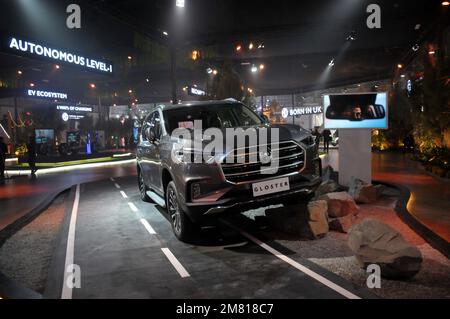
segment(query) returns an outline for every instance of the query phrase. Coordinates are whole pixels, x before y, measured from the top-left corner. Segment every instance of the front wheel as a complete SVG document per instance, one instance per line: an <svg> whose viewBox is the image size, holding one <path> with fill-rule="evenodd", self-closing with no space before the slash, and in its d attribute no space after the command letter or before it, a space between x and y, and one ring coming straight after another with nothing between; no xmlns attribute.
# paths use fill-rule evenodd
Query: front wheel
<svg viewBox="0 0 450 319"><path fill-rule="evenodd" d="M198 227L193 223L183 210L179 204L178 195L174 182L170 182L167 187L166 196L166 205L169 216L172 226L173 231L176 237L181 241L186 242L192 240L199 231Z"/></svg>
<svg viewBox="0 0 450 319"><path fill-rule="evenodd" d="M138 172L138 183L139 187L140 195L141 200L145 202L151 202L151 200L147 194L147 190L148 190L144 180L144 178L142 173L139 169Z"/></svg>

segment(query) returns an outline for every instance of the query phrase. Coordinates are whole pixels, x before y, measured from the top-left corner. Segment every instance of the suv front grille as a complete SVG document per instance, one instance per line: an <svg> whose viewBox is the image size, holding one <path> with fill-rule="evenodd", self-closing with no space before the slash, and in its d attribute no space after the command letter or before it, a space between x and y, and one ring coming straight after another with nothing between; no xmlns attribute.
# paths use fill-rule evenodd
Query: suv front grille
<svg viewBox="0 0 450 319"><path fill-rule="evenodd" d="M301 172L305 166L305 151L300 145L292 141L279 142L278 156L279 164L275 174L272 172L271 163L267 164L263 164L258 150L252 148L252 154L247 147L243 153L241 149L230 152L229 156L224 159L221 164L222 170L227 181L237 184L256 181L273 177L286 175ZM270 144L267 148L271 155L278 150L270 150ZM256 154L257 162L251 162L251 157L255 158ZM277 159L272 159L273 161Z"/></svg>

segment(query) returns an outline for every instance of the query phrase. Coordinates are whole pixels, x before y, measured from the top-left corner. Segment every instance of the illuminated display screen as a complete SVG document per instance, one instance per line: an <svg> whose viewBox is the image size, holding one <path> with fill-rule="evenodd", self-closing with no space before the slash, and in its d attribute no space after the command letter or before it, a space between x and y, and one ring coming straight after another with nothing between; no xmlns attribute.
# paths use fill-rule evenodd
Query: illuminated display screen
<svg viewBox="0 0 450 319"><path fill-rule="evenodd" d="M364 94L324 95L324 109L325 113L324 120L325 129L388 129L388 112L387 93L367 93Z"/></svg>

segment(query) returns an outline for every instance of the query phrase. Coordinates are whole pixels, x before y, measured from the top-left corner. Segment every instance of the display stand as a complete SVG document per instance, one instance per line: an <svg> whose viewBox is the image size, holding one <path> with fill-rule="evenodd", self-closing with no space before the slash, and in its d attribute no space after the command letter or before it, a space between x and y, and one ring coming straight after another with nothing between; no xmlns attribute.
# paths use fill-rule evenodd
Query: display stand
<svg viewBox="0 0 450 319"><path fill-rule="evenodd" d="M357 178L367 183L372 184L372 161L371 138L371 129L341 129L339 132L339 183L344 186L349 186L353 177Z"/></svg>

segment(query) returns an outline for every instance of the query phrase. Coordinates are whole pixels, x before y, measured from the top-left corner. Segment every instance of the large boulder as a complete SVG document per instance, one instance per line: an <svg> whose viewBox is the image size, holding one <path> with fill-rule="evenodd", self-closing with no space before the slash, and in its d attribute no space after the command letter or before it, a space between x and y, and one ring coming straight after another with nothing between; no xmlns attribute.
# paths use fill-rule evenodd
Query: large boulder
<svg viewBox="0 0 450 319"><path fill-rule="evenodd" d="M332 180L327 180L323 182L316 191L316 197L318 197L322 196L326 194L337 192L340 188L340 185L334 181Z"/></svg>
<svg viewBox="0 0 450 319"><path fill-rule="evenodd" d="M420 250L407 242L400 233L388 226L377 220L367 219L360 224L353 226L349 233L348 243L350 248L355 254L358 261L365 268L373 264L380 266L382 277L389 279L409 279L416 275L420 270L423 259Z"/></svg>
<svg viewBox="0 0 450 319"><path fill-rule="evenodd" d="M356 216L352 215L347 215L347 216L339 218L330 219L329 224L330 231L331 230L336 231L342 233L348 233L356 221Z"/></svg>
<svg viewBox="0 0 450 319"><path fill-rule="evenodd" d="M299 236L305 239L316 239L324 237L329 231L327 216L327 206L326 202L312 202L307 205L309 206L304 205L290 206L266 210L266 216L273 227L285 233Z"/></svg>
<svg viewBox="0 0 450 319"><path fill-rule="evenodd" d="M368 184L361 180L356 178L352 178L350 186L349 193L357 203L362 204L369 204L373 203L377 201L378 194L378 190L372 184Z"/></svg>
<svg viewBox="0 0 450 319"><path fill-rule="evenodd" d="M348 215L357 215L359 212L359 208L356 204L354 200L348 193L344 192L337 193L330 193L319 197L318 199L326 201L328 206L328 215L332 218L339 218L344 217Z"/></svg>

